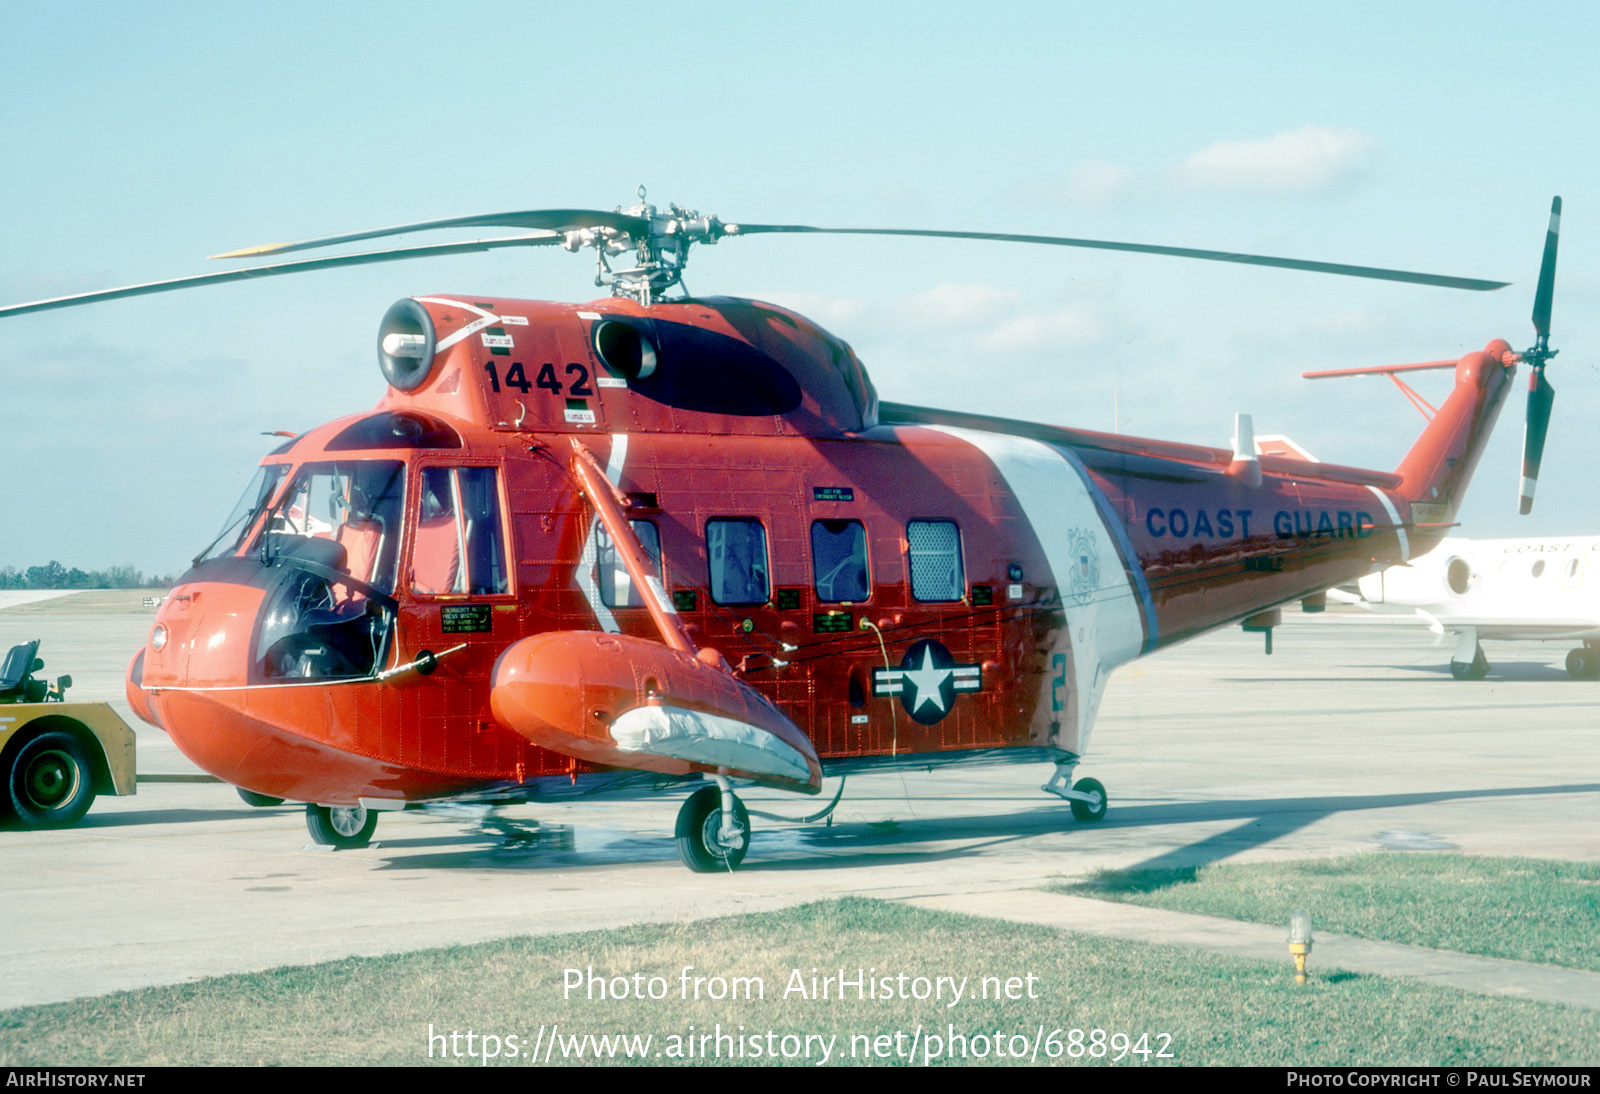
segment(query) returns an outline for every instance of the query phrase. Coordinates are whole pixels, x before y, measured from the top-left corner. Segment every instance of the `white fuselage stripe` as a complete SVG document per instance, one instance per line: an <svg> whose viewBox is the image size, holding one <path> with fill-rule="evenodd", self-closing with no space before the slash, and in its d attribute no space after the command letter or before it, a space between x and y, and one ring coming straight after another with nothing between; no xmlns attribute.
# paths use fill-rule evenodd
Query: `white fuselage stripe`
<svg viewBox="0 0 1600 1094"><path fill-rule="evenodd" d="M618 633L620 629L612 612L604 603L598 586L597 567L597 533L599 521L597 517L591 519L590 527L585 538L575 578L602 630L611 633ZM628 434L612 434L612 445L605 471L606 476L613 485L620 486L628 447Z"/></svg>
<svg viewBox="0 0 1600 1094"><path fill-rule="evenodd" d="M499 321L499 317L482 309L461 301L445 298L415 297L418 302L457 306L477 314L479 318L438 341L435 348L435 353L440 353L471 335Z"/></svg>
<svg viewBox="0 0 1600 1094"><path fill-rule="evenodd" d="M1380 501L1389 517L1397 535L1401 553L1401 562L1405 563L1410 561L1410 551L1409 540L1396 507L1386 494L1380 489L1374 486L1368 486L1369 491Z"/></svg>
<svg viewBox="0 0 1600 1094"><path fill-rule="evenodd" d="M1045 552L1067 624L1054 639L1055 650L1072 652L1077 718L1074 752L1086 746L1101 694L1112 669L1138 656L1145 645L1138 597L1127 576L1116 536L1103 517L1089 486L1063 454L1045 443L1022 437L943 426L929 426L975 446L987 456L1003 478ZM1048 673L1037 716L1048 721L1053 713ZM1090 585L1075 582L1074 570L1093 576Z"/></svg>

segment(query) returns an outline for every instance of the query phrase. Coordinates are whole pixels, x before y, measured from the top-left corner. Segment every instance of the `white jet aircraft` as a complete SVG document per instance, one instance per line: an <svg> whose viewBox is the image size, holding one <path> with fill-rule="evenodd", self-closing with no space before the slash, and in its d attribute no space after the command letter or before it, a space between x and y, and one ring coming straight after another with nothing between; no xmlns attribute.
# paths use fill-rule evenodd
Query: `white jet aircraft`
<svg viewBox="0 0 1600 1094"><path fill-rule="evenodd" d="M1359 588L1366 601L1413 607L1437 634L1455 637L1450 670L1457 680L1482 680L1490 667L1479 642L1484 639L1515 641L1575 641L1581 643L1567 654L1566 669L1574 679L1600 679L1600 534L1565 538L1479 540L1448 538L1424 557L1362 578Z"/></svg>

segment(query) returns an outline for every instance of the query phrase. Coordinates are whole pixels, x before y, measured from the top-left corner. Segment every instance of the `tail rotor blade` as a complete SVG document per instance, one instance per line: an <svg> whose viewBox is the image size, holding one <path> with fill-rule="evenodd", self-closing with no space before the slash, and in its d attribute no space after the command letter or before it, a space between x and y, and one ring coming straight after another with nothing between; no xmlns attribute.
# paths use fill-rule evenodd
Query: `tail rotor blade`
<svg viewBox="0 0 1600 1094"><path fill-rule="evenodd" d="M1524 440L1523 465L1520 489L1519 512L1526 516L1531 510L1554 399L1554 389L1545 378L1543 367L1538 367L1531 372Z"/></svg>
<svg viewBox="0 0 1600 1094"><path fill-rule="evenodd" d="M1532 315L1532 320L1535 330L1541 341L1548 339L1549 334L1562 202L1558 195L1553 200Z"/></svg>

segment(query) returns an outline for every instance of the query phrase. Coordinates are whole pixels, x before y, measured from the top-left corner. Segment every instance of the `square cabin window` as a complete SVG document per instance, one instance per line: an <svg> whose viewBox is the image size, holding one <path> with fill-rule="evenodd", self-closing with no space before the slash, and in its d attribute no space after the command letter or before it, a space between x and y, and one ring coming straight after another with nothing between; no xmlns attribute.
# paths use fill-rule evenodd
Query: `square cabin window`
<svg viewBox="0 0 1600 1094"><path fill-rule="evenodd" d="M718 604L764 604L769 599L769 571L764 528L758 520L732 519L707 520L706 539L711 595Z"/></svg>
<svg viewBox="0 0 1600 1094"><path fill-rule="evenodd" d="M609 608L629 608L646 606L642 592L634 587L630 574L605 528L596 520L593 532L596 547L597 577L602 603ZM661 577L659 532L653 521L633 520L628 523L648 558L650 575Z"/></svg>
<svg viewBox="0 0 1600 1094"><path fill-rule="evenodd" d="M965 592L959 529L953 521L910 521L907 526L908 553L912 595L916 600L926 602L946 602L960 600Z"/></svg>
<svg viewBox="0 0 1600 1094"><path fill-rule="evenodd" d="M811 527L811 542L815 590L819 600L826 602L863 602L870 596L867 562L865 530L860 521L840 519L815 520Z"/></svg>

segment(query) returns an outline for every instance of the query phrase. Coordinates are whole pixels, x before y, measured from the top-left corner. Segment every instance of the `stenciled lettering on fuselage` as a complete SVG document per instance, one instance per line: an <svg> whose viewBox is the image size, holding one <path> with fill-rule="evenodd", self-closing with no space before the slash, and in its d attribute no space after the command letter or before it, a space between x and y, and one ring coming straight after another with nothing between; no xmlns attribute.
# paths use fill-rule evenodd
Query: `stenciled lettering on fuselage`
<svg viewBox="0 0 1600 1094"><path fill-rule="evenodd" d="M936 640L924 639L916 642L906 651L899 669L873 669L872 688L874 697L898 696L903 707L913 720L924 725L932 725L942 720L950 711L958 693L982 691L982 670L979 664L958 665L947 648Z"/></svg>
<svg viewBox="0 0 1600 1094"><path fill-rule="evenodd" d="M1145 514L1145 530L1153 538L1233 540L1250 538L1253 522L1257 532L1262 531L1260 516L1251 509L1216 508L1150 507ZM1274 511L1271 520L1273 531L1278 538L1312 538L1359 539L1373 535L1378 529L1372 515L1364 511L1341 509L1296 509Z"/></svg>

